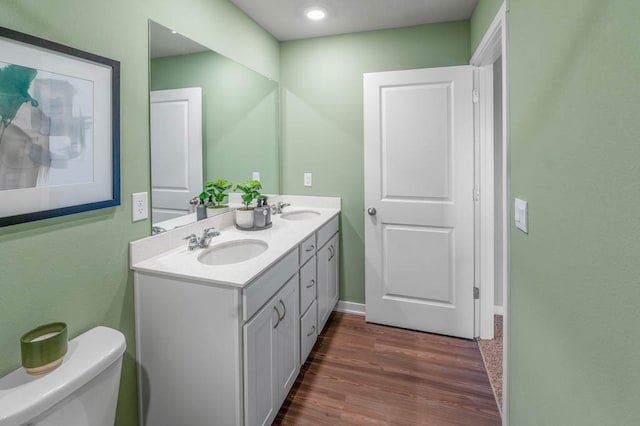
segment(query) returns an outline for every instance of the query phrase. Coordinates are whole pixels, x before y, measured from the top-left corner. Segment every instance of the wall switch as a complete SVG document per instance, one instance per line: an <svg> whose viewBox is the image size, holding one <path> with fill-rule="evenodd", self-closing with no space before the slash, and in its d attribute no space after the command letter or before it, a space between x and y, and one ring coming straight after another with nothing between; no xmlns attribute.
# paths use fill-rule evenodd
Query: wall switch
<svg viewBox="0 0 640 426"><path fill-rule="evenodd" d="M260 178L260 172L252 172L252 180L258 180L259 182Z"/></svg>
<svg viewBox="0 0 640 426"><path fill-rule="evenodd" d="M515 203L514 210L515 224L517 228L528 234L528 203L522 199L516 198Z"/></svg>
<svg viewBox="0 0 640 426"><path fill-rule="evenodd" d="M304 186L307 187L311 187L312 185L312 173L304 173Z"/></svg>
<svg viewBox="0 0 640 426"><path fill-rule="evenodd" d="M134 222L146 219L148 218L148 192L141 192L139 193L132 193L132 219Z"/></svg>

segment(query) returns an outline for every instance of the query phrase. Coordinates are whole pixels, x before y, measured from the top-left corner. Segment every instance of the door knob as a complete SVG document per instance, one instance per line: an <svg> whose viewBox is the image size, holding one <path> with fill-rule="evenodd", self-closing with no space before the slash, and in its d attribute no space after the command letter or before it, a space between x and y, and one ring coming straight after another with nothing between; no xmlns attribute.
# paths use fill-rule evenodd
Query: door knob
<svg viewBox="0 0 640 426"><path fill-rule="evenodd" d="M375 208L373 207L369 207L367 211L369 215L373 216L377 215L375 214L377 213Z"/></svg>

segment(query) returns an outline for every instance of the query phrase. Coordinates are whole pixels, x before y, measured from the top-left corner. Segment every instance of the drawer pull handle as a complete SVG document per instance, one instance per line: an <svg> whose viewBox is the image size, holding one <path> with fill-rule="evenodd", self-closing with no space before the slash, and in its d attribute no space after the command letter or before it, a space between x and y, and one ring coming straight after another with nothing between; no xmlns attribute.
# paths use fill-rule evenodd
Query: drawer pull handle
<svg viewBox="0 0 640 426"><path fill-rule="evenodd" d="M307 289L313 287L315 285L315 281L316 280L312 279L309 285L306 286Z"/></svg>
<svg viewBox="0 0 640 426"><path fill-rule="evenodd" d="M315 333L316 329L315 325L313 325L311 330L307 335L307 337L309 337L313 335Z"/></svg>
<svg viewBox="0 0 640 426"><path fill-rule="evenodd" d="M279 303L282 305L284 312L281 318L278 319L281 321L285 318L286 314L287 310L286 312L286 307L283 301L280 298Z"/></svg>
<svg viewBox="0 0 640 426"><path fill-rule="evenodd" d="M276 306L273 306L273 309L276 311L277 315L277 321L273 328L277 328L281 320L279 311L278 310Z"/></svg>
<svg viewBox="0 0 640 426"><path fill-rule="evenodd" d="M315 246L313 245L311 245L304 251L309 252L310 252L314 250L315 248Z"/></svg>

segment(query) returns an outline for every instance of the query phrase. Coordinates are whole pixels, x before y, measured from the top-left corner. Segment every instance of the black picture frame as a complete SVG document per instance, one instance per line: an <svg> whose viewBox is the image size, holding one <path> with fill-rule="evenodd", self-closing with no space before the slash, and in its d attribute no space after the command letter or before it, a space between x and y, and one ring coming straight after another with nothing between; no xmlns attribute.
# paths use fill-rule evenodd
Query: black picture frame
<svg viewBox="0 0 640 426"><path fill-rule="evenodd" d="M120 62L27 34L0 27L0 227L117 206L121 203L120 177Z"/></svg>

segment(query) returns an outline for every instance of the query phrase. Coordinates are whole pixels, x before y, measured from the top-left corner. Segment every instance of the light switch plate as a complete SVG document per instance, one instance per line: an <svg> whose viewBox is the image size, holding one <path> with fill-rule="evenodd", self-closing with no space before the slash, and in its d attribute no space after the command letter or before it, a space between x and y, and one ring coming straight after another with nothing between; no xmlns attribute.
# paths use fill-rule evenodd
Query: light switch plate
<svg viewBox="0 0 640 426"><path fill-rule="evenodd" d="M516 198L515 203L514 210L515 224L517 228L528 234L528 203L522 199Z"/></svg>
<svg viewBox="0 0 640 426"><path fill-rule="evenodd" d="M132 219L134 222L146 219L148 218L148 192L141 192L139 193L132 193Z"/></svg>
<svg viewBox="0 0 640 426"><path fill-rule="evenodd" d="M252 180L258 180L259 182L260 178L260 172L252 172Z"/></svg>
<svg viewBox="0 0 640 426"><path fill-rule="evenodd" d="M312 173L304 173L304 186L307 187L311 187L312 185Z"/></svg>

